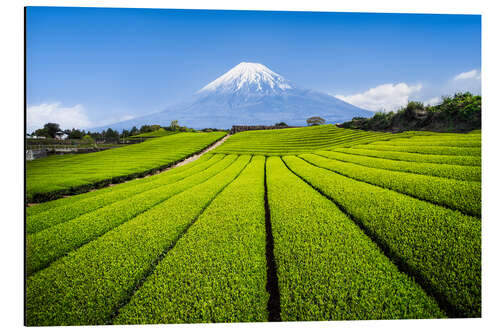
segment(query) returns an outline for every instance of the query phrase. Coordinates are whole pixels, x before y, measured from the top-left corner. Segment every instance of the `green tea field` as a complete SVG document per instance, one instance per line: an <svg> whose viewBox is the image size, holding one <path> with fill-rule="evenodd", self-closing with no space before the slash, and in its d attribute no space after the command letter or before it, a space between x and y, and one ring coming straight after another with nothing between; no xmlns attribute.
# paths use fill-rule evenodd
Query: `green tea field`
<svg viewBox="0 0 500 333"><path fill-rule="evenodd" d="M32 326L169 323L237 322L481 317L481 131L466 134L407 132L396 134L347 129L325 125L300 128L240 132L231 136L222 144L193 162L151 176L26 207L26 324ZM50 157L27 163L27 199L51 198L74 189L120 177L132 178L142 173L179 161L224 137L226 132L174 134L151 139L139 144L86 155Z"/></svg>
<svg viewBox="0 0 500 333"><path fill-rule="evenodd" d="M27 162L26 169L26 183L27 201L32 202L40 202L58 198L63 195L83 192L109 184L145 175L155 171L163 169L193 154L202 150L224 136L225 132L214 132L210 133L184 133L163 136L142 143L95 153L72 155L60 155Z"/></svg>

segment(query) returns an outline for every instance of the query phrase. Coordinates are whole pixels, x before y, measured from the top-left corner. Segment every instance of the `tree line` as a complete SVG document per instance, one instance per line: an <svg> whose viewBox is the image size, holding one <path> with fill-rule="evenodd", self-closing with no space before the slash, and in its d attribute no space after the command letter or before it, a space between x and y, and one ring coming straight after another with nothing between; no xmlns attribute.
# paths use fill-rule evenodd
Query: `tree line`
<svg viewBox="0 0 500 333"><path fill-rule="evenodd" d="M180 126L177 120L173 120L170 125L163 127L159 125L143 125L138 128L134 126L129 130L123 128L121 132L109 128L100 132L93 132L75 128L62 130L59 124L55 123L46 123L43 127L32 132L31 135L33 136L49 138L55 138L60 134L67 134L67 139L74 140L80 140L92 142L98 141L111 142L117 142L126 138L137 135L156 131L162 128L169 131L183 132L194 131L194 129L184 126ZM209 131L214 129L205 129Z"/></svg>
<svg viewBox="0 0 500 333"><path fill-rule="evenodd" d="M355 129L398 132L412 130L425 130L447 132L464 132L481 128L481 95L474 95L469 92L461 92L450 96L443 96L441 102L436 105L426 105L417 101L409 101L407 105L394 112L376 112L371 118L355 117L350 121L339 125L339 127Z"/></svg>
<svg viewBox="0 0 500 333"><path fill-rule="evenodd" d="M100 132L93 132L75 128L69 129L61 129L60 125L56 123L46 123L43 127L32 132L30 136L42 137L51 139L55 139L59 135L66 134L68 140L81 140L89 142L93 142L98 141L103 142L116 142L137 135L156 131L162 128L168 131L189 132L194 132L194 129L184 126L180 126L177 120L172 120L170 126L163 127L159 125L143 125L138 128L134 125L130 130L124 129L120 132L111 128L109 128ZM325 119L318 117L312 117L307 119L307 126L325 124ZM207 132L222 130L215 128L205 128L200 131ZM285 122L280 122L275 124L275 126L284 127L289 127Z"/></svg>

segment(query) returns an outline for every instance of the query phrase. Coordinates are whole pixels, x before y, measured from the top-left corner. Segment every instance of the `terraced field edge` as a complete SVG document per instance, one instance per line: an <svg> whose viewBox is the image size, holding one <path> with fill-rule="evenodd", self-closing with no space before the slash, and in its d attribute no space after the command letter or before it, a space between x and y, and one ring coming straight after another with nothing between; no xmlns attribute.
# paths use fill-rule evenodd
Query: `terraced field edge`
<svg viewBox="0 0 500 333"><path fill-rule="evenodd" d="M181 162L205 151L215 145L227 136L220 138L199 150L194 152L193 153L175 161L150 169L140 172L132 173L127 175L114 177L96 182L73 187L66 189L57 190L43 193L35 193L30 199L25 193L25 199L26 205L34 203L41 203L58 199L67 196L75 195L106 187L112 185L126 182L135 179L144 177L162 172L171 167Z"/></svg>

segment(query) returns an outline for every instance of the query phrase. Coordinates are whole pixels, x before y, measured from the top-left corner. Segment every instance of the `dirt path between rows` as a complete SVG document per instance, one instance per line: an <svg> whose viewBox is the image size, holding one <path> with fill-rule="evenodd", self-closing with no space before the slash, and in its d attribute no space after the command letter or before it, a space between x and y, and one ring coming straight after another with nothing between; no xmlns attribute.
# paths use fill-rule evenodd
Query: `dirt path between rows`
<svg viewBox="0 0 500 333"><path fill-rule="evenodd" d="M210 151L216 148L226 141L232 134L228 134L208 147L202 151L187 158L169 167L157 172L145 175L144 177L138 177L133 179L118 183L114 184L110 184L106 186L94 189L87 192L92 192L103 188L110 187L138 179L145 178L162 173L175 168L185 165L194 161L198 159L205 154ZM28 203L27 205L28 207L33 206L40 203ZM71 195L65 195L60 198L64 198L72 196L77 194ZM56 200L58 199L53 199Z"/></svg>
<svg viewBox="0 0 500 333"><path fill-rule="evenodd" d="M218 147L219 146L228 139L231 135L229 134L224 137L218 141L217 141L212 145L208 147L204 150L203 151L188 158L164 170L159 172L159 173L181 166L187 164L196 160L206 153Z"/></svg>

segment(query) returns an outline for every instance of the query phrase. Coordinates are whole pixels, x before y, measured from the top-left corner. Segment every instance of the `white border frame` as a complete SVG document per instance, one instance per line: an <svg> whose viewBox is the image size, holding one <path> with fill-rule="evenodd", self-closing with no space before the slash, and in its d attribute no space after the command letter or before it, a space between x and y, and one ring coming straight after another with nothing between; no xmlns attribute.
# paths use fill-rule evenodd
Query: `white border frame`
<svg viewBox="0 0 500 333"><path fill-rule="evenodd" d="M492 331L500 326L498 304L500 279L498 265L500 218L498 211L499 161L499 145L500 108L498 88L499 64L500 58L498 36L500 21L497 2L484 0L468 1L447 1L425 0L406 2L395 0L349 0L334 2L324 0L280 1L275 0L233 1L213 0L209 2L189 0L156 1L152 0L88 0L24 0L3 0L0 12L0 40L3 44L0 65L1 81L0 92L2 124L4 129L3 142L8 152L3 158L2 173L4 180L1 193L3 213L1 239L3 293L1 299L2 326L10 332L20 330L67 330L62 327L40 328L23 328L23 213L23 171L24 153L23 149L24 103L24 6L67 6L141 8L226 9L255 10L359 12L412 13L481 14L483 38L482 47L483 149L483 319L411 320L379 321L310 322L231 324L120 326L71 327L69 331L96 330L114 331L151 330L187 331L196 330L219 332L270 330L281 329L300 332L305 330L324 331L384 332L391 331L420 332L424 331L451 330L459 332Z"/></svg>

